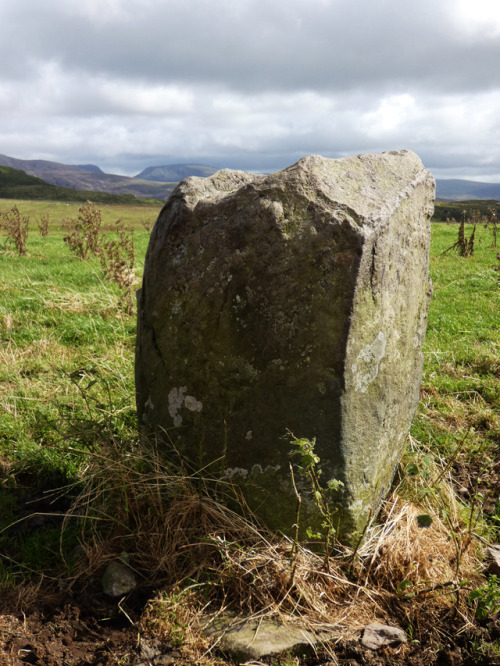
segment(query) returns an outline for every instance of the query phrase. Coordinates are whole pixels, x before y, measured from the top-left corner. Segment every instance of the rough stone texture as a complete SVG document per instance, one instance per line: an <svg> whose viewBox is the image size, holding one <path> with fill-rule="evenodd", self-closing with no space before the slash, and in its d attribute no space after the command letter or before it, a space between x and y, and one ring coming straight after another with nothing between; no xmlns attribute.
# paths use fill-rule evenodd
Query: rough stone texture
<svg viewBox="0 0 500 666"><path fill-rule="evenodd" d="M243 486L249 503L272 527L291 533L296 503L289 473L290 431L297 437L316 438L324 480L337 479L345 484L342 502L342 531L361 529L387 492L418 402L422 365L421 350L431 289L428 277L428 257L435 182L414 153L403 151L333 160L311 155L283 171L268 176L223 170L206 179L188 178L179 184L163 208L152 233L146 258L143 287L139 294L136 363L137 408L142 429L174 444L176 450L198 467L213 464L209 471L224 474ZM302 526L314 523L316 513L303 487Z"/></svg>
<svg viewBox="0 0 500 666"><path fill-rule="evenodd" d="M487 566L488 573L500 576L500 545L489 545L487 548L487 553L488 568Z"/></svg>
<svg viewBox="0 0 500 666"><path fill-rule="evenodd" d="M365 627L361 639L362 646L375 651L384 646L391 645L395 645L408 642L405 632L399 628L381 624L382 623L373 623Z"/></svg>

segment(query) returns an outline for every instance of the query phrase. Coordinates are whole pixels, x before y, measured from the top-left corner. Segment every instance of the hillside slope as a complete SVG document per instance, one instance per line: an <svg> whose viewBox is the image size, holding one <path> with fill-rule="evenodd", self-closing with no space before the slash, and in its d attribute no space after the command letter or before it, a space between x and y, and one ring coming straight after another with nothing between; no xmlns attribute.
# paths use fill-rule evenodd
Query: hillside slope
<svg viewBox="0 0 500 666"><path fill-rule="evenodd" d="M129 193L119 194L89 190L82 191L50 184L39 178L29 175L24 171L5 166L0 166L0 199L19 199L53 201L79 201L84 202L89 199L96 203L138 203L136 197Z"/></svg>
<svg viewBox="0 0 500 666"><path fill-rule="evenodd" d="M105 173L79 166L74 166L43 160L23 160L0 154L0 165L24 171L28 175L39 178L52 185L84 191L105 192L113 194L131 194L137 197L164 200L170 195L176 183L156 182Z"/></svg>

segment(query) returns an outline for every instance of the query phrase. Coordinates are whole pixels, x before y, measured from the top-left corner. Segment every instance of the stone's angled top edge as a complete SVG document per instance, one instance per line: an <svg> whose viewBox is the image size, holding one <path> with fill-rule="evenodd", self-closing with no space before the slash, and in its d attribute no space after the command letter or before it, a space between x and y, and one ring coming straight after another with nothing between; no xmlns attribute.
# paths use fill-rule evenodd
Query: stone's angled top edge
<svg viewBox="0 0 500 666"><path fill-rule="evenodd" d="M418 154L406 149L376 153L365 153L337 158L329 158L314 154L307 155L283 170L270 174L257 174L239 170L223 169L206 178L191 176L180 182L171 195L172 201L181 197L191 209L201 202L215 203L252 185L264 185L266 190L282 189L284 182L292 181L301 188L318 192L322 198L336 204L351 206L351 201L358 201L354 214L361 219L365 219L371 227L399 206L403 200L419 185L428 185L429 208L434 199L435 181L430 172L425 168Z"/></svg>
<svg viewBox="0 0 500 666"><path fill-rule="evenodd" d="M207 177L191 176L184 179L180 182L178 186L183 185L188 185L196 188L200 187L204 189L213 188L218 191L229 192L234 190L250 182L257 180L261 180L265 175L240 170L226 169L222 169Z"/></svg>
<svg viewBox="0 0 500 666"><path fill-rule="evenodd" d="M405 149L377 153L367 153L338 158L328 158L313 154L304 157L294 164L282 171L268 177L269 184L278 184L280 180L301 183L300 187L318 192L324 199L341 206L346 206L366 230L377 227L380 222L400 206L404 199L411 195L418 186L423 186L428 202L426 208L430 211L434 203L435 191L435 181L430 171L426 169L418 155L412 151Z"/></svg>
<svg viewBox="0 0 500 666"><path fill-rule="evenodd" d="M174 200L178 198L184 198L190 205L194 207L198 201L208 201L215 202L229 195L254 182L259 182L267 176L260 174L256 174L240 170L222 169L207 177L190 176L180 181L174 189L169 199Z"/></svg>
<svg viewBox="0 0 500 666"><path fill-rule="evenodd" d="M313 153L304 156L291 165L275 173L279 173L291 169L299 165L319 163L329 164L330 163L339 163L360 160L368 160L372 159L379 160L382 158L404 158L405 160L412 161L419 165L421 168L425 168L419 156L415 152L408 149L401 149L397 150L384 151L380 153L361 153L333 158L325 157L319 154Z"/></svg>

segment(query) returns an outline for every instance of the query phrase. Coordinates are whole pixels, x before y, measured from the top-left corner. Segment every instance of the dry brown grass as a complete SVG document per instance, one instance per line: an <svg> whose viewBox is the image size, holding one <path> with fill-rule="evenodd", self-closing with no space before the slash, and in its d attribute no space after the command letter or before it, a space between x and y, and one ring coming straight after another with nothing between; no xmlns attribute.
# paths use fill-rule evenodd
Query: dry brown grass
<svg viewBox="0 0 500 666"><path fill-rule="evenodd" d="M328 572L324 569L323 557L302 546L271 533L254 521L230 510L198 478L169 473L155 455L151 456L146 469L136 467L132 457L108 456L89 456L88 483L66 520L76 516L85 523L85 557L78 563L71 585L79 585L90 576L94 576L123 550L130 554L130 563L145 585L155 585L163 592L150 603L144 617L144 626L169 636L178 631L184 634L186 650L192 650L195 643L199 660L210 648L198 629L203 616L225 612L254 617L278 617L292 623L299 621L313 629L335 628L339 639L353 638L367 623L379 621L439 632L440 619L446 613L453 613L459 625L467 626L474 615L467 603L468 592L482 580L478 571L478 545L452 498L443 499L449 506L449 522L443 521L435 511L429 527L420 526L419 516L431 513L431 507L402 500L397 494L386 500L378 526L369 529L365 543L356 553L346 547L338 547L338 556L330 559ZM225 493L231 493L231 487L223 487Z"/></svg>
<svg viewBox="0 0 500 666"><path fill-rule="evenodd" d="M47 310L65 313L90 315L95 314L102 314L108 312L116 315L117 310L114 300L114 295L103 289L101 284L97 290L88 292L82 292L74 290L61 290L52 288L48 290L43 300L43 305Z"/></svg>
<svg viewBox="0 0 500 666"><path fill-rule="evenodd" d="M368 553L365 557L366 584L378 584L388 591L405 595L420 596L427 599L435 593L449 587L455 590L463 579L478 582L480 578L476 570L478 559L478 543L469 532L466 524L461 524L457 515L454 524L456 531L453 535L449 525L444 524L437 514L430 515L427 508L405 501L394 495L383 507L383 522L377 537L364 545L361 554ZM423 527L419 519L421 515L430 516L432 524ZM445 595L438 595L440 604L448 604L451 600Z"/></svg>

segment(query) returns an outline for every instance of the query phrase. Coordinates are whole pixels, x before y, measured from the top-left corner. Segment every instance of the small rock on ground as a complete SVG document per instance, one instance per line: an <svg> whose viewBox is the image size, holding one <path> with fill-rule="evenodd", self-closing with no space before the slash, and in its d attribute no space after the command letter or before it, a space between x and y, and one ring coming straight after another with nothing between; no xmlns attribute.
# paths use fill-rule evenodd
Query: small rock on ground
<svg viewBox="0 0 500 666"><path fill-rule="evenodd" d="M408 642L405 632L397 627L393 627L379 623L373 623L365 627L361 638L361 642L364 647L373 650L377 650L383 646L399 644Z"/></svg>

